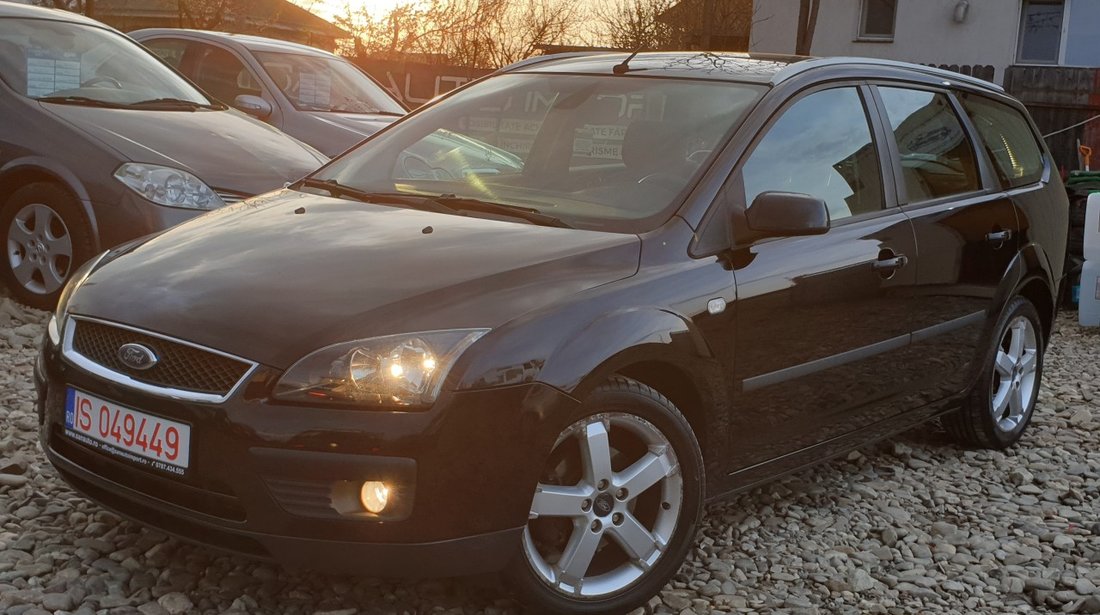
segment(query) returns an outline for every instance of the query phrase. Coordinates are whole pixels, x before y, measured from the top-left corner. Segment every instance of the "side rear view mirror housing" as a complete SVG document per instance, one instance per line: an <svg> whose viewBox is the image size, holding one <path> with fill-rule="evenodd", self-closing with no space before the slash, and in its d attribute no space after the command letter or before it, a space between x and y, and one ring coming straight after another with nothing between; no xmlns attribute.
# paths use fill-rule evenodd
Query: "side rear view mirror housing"
<svg viewBox="0 0 1100 615"><path fill-rule="evenodd" d="M239 110L249 115L261 120L266 120L273 113L273 108L269 102L260 97L252 95L237 95L234 100L233 106Z"/></svg>
<svg viewBox="0 0 1100 615"><path fill-rule="evenodd" d="M827 232L830 227L830 218L828 208L824 200L807 194L779 192L763 192L755 198L745 214L748 227L757 234L767 237L781 237L819 235Z"/></svg>

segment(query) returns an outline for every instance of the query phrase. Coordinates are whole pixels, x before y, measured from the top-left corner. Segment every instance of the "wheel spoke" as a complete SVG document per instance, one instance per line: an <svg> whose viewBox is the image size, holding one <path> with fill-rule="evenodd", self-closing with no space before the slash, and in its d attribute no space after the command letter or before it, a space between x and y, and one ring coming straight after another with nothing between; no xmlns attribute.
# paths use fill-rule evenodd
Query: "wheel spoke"
<svg viewBox="0 0 1100 615"><path fill-rule="evenodd" d="M586 480L594 486L603 480L611 481L612 476L611 455L608 431L603 422L595 421L587 424L581 442L581 446Z"/></svg>
<svg viewBox="0 0 1100 615"><path fill-rule="evenodd" d="M1026 349L1020 363L1020 367L1023 374L1027 375L1035 372L1037 368L1037 363L1038 353L1036 349Z"/></svg>
<svg viewBox="0 0 1100 615"><path fill-rule="evenodd" d="M1008 395L1010 411L1009 412L1009 416L1015 417L1023 415L1024 408L1023 393L1021 388L1013 386Z"/></svg>
<svg viewBox="0 0 1100 615"><path fill-rule="evenodd" d="M72 243L70 238L67 234L54 238L47 236L43 242L50 256L55 257L62 256L71 258L72 254Z"/></svg>
<svg viewBox="0 0 1100 615"><path fill-rule="evenodd" d="M1012 384L1010 380L1004 380L994 393L992 403L992 414L995 420L999 421L1004 416L1005 412L1009 405L1009 400L1012 394Z"/></svg>
<svg viewBox="0 0 1100 615"><path fill-rule="evenodd" d="M537 487L531 509L531 518L546 517L571 517L583 515L582 505L586 499L591 499L593 490L589 487L546 485L541 484Z"/></svg>
<svg viewBox="0 0 1100 615"><path fill-rule="evenodd" d="M9 241L13 241L19 244L25 248L30 244L33 239L33 233L25 226L24 222L16 218L12 223L9 229L8 235Z"/></svg>
<svg viewBox="0 0 1100 615"><path fill-rule="evenodd" d="M644 563L648 562L655 551L660 547L653 534L646 528L630 513L624 513L624 519L621 525L609 527L609 531L613 537L632 559Z"/></svg>
<svg viewBox="0 0 1100 615"><path fill-rule="evenodd" d="M17 280L22 286L27 287L33 280L34 273L39 270L35 263L24 257L18 264L13 267L13 272Z"/></svg>
<svg viewBox="0 0 1100 615"><path fill-rule="evenodd" d="M615 475L613 482L616 487L626 489L631 499L640 495L676 470L666 451L662 450L658 453L648 452L640 459L629 467Z"/></svg>
<svg viewBox="0 0 1100 615"><path fill-rule="evenodd" d="M1004 378L1011 378L1016 363L1013 360L1007 353L1002 350L998 350L995 361L995 366L996 372Z"/></svg>
<svg viewBox="0 0 1100 615"><path fill-rule="evenodd" d="M1009 349L1008 354L1014 363L1019 363L1023 350L1026 322L1021 320L1011 325L1010 332Z"/></svg>
<svg viewBox="0 0 1100 615"><path fill-rule="evenodd" d="M35 205L33 210L34 214L34 230L36 234L45 235L49 230L51 221L55 214L51 209L43 205Z"/></svg>
<svg viewBox="0 0 1100 615"><path fill-rule="evenodd" d="M58 268L55 260L51 259L42 270L43 284L45 293L51 293L62 287L67 279L68 269L61 271Z"/></svg>
<svg viewBox="0 0 1100 615"><path fill-rule="evenodd" d="M557 566L561 573L561 580L576 587L586 574L596 552L602 537L602 532L594 532L585 524L577 524L562 554Z"/></svg>

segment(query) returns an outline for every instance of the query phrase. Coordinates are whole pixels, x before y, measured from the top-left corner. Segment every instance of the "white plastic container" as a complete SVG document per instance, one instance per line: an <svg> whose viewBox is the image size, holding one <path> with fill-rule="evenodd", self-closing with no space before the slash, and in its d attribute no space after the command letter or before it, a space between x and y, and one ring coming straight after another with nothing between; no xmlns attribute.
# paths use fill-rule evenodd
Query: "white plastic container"
<svg viewBox="0 0 1100 615"><path fill-rule="evenodd" d="M1100 192L1089 195L1086 207L1086 213L1084 231L1084 245L1083 252L1085 260L1100 261Z"/></svg>
<svg viewBox="0 0 1100 615"><path fill-rule="evenodd" d="M1079 311L1079 324L1083 326L1100 326L1100 259L1095 259L1086 260L1082 269L1080 284Z"/></svg>
<svg viewBox="0 0 1100 615"><path fill-rule="evenodd" d="M1089 195L1086 207L1086 212L1084 232L1084 251L1085 262L1082 268L1079 290L1079 323L1083 326L1100 326L1100 192Z"/></svg>

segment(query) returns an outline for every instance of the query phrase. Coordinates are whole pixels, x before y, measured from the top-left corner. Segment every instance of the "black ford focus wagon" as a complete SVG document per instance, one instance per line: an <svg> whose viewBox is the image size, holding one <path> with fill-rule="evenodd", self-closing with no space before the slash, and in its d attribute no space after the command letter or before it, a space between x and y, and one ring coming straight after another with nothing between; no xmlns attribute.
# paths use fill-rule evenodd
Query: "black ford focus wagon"
<svg viewBox="0 0 1100 615"><path fill-rule="evenodd" d="M295 566L368 575L451 575L503 571L523 600L538 611L587 613L622 612L642 604L671 578L692 545L704 503L939 417L964 445L1003 449L1019 440L1034 410L1064 263L1068 205L1048 153L1023 107L992 84L929 68L872 60L657 53L551 56L514 65L416 111L295 185L212 213L94 258L68 284L50 326L36 373L43 448L59 472L79 491L127 516L189 539Z"/></svg>

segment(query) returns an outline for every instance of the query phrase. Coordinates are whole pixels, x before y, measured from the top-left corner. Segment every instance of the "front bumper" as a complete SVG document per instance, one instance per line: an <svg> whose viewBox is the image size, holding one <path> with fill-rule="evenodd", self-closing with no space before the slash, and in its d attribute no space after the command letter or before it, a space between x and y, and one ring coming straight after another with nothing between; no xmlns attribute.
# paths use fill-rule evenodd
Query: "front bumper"
<svg viewBox="0 0 1100 615"><path fill-rule="evenodd" d="M388 412L307 407L271 403L267 394L279 373L261 365L229 400L219 405L159 397L90 374L65 360L59 349L47 338L35 370L43 451L62 476L78 491L125 516L183 538L254 557L272 559L290 567L376 576L449 576L501 570L517 552L538 475L558 427L573 412L576 402L556 389L538 384L442 395L432 409L419 412ZM191 425L191 464L181 478L108 455L64 435L65 394L70 386L120 405ZM406 506L396 518L372 518L340 511L333 485L382 479L392 482Z"/></svg>

